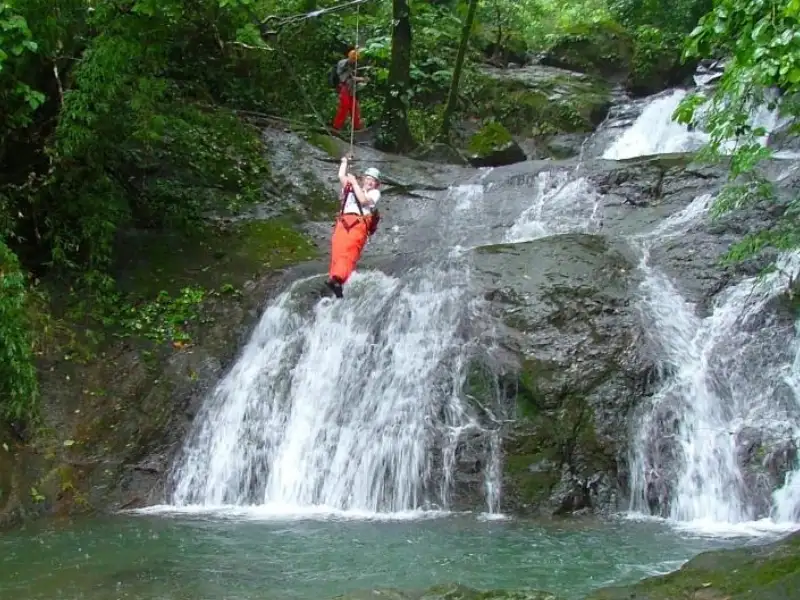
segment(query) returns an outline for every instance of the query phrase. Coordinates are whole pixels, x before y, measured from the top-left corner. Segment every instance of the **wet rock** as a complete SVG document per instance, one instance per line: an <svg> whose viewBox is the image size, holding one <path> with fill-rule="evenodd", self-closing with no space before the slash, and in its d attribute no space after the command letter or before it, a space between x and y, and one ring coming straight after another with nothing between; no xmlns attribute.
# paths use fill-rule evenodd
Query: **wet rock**
<svg viewBox="0 0 800 600"><path fill-rule="evenodd" d="M704 552L689 561L678 570L664 576L649 578L632 585L605 588L591 593L585 600L674 600L680 598L699 600L792 600L800 597L800 532L796 532L776 542L729 550Z"/></svg>
<svg viewBox="0 0 800 600"><path fill-rule="evenodd" d="M204 396L234 359L256 320L265 295L285 284L279 274L257 280L246 295L209 300L204 306L205 323L191 331L193 344L178 350L164 345L149 348L141 343L121 342L108 347L103 354L87 364L50 360L40 371L44 426L35 439L27 446L11 447L14 464L10 470L3 464L4 452L0 447L0 478L8 478L8 491L0 496L0 523L11 518L46 513L69 514L79 512L137 507L163 500L163 492L169 464Z"/></svg>
<svg viewBox="0 0 800 600"><path fill-rule="evenodd" d="M775 151L782 152L790 152L795 153L800 152L800 135L797 134L800 132L800 123L796 121L791 121L780 126L770 133L768 137L768 146Z"/></svg>
<svg viewBox="0 0 800 600"><path fill-rule="evenodd" d="M469 163L458 150L447 144L441 143L436 143L416 150L410 155L414 158L418 160L442 164L452 164L465 165Z"/></svg>
<svg viewBox="0 0 800 600"><path fill-rule="evenodd" d="M565 514L587 509L600 511L615 506L617 490L617 462L626 445L626 421L630 410L643 393L649 364L635 351L642 332L631 293L638 278L629 248L596 235L564 234L522 244L487 247L475 253L475 276L492 308L503 324L501 342L518 360L516 401L505 409L512 422L505 430L503 443L504 481L503 510L550 514Z"/></svg>
<svg viewBox="0 0 800 600"><path fill-rule="evenodd" d="M548 150L548 154L554 158L559 159L564 159L580 155L582 147L588 136L584 134L558 134L549 139L546 144Z"/></svg>

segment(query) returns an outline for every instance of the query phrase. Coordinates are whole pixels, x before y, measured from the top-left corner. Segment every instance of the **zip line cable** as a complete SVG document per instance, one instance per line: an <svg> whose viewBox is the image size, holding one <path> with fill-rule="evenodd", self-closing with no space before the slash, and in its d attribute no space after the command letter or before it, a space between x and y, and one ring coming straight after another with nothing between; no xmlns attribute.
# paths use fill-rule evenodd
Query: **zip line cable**
<svg viewBox="0 0 800 600"><path fill-rule="evenodd" d="M351 109L350 128L350 145L349 154L351 158L354 158L353 152L354 144L354 120L356 112L357 94L358 82L356 78L358 73L359 35L360 5L356 5L356 10L355 54L355 61L353 85L353 93Z"/></svg>
<svg viewBox="0 0 800 600"><path fill-rule="evenodd" d="M272 15L262 19L258 19L254 11L248 7L251 17L258 25L263 36L278 35L280 28L329 13L339 11L352 6L356 6L356 21L355 44L356 57L353 77L357 77L358 69L359 35L360 15L360 5L371 0L351 0L326 8L319 9L282 18L276 15ZM333 134L307 94L301 82L296 76L288 58L283 55L282 49L279 48L279 55L286 66L291 78L294 79L305 101L322 127L329 135ZM354 124L357 96L357 82L353 80L352 100L350 124L349 156L353 157L355 144L354 139L355 128ZM278 21L272 25L269 25L270 21Z"/></svg>
<svg viewBox="0 0 800 600"><path fill-rule="evenodd" d="M271 31L264 31L265 34L276 34L278 29L286 25L317 17L325 14L342 10L351 6L357 6L372 0L351 0L326 8L318 9L310 12L293 15L286 17L281 17L277 15L272 15L260 20L256 19L256 22L262 27L266 27L270 21L278 21L270 27L274 27Z"/></svg>

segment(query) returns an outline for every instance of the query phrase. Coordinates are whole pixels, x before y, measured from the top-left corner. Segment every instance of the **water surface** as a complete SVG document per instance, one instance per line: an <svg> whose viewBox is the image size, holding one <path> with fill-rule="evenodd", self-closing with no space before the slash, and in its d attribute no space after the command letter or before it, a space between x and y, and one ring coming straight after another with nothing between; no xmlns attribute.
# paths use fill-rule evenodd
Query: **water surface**
<svg viewBox="0 0 800 600"><path fill-rule="evenodd" d="M661 523L613 522L569 522L545 525L518 521L483 521L471 515L421 520L386 522L342 519L262 520L200 516L151 516L134 515L32 526L0 536L0 597L33 600L201 600L317 600L354 590L388 586L410 590L445 582L456 582L479 588L535 587L562 594L567 599L578 599L595 587L634 580L675 569L698 552L738 542L680 534Z"/></svg>

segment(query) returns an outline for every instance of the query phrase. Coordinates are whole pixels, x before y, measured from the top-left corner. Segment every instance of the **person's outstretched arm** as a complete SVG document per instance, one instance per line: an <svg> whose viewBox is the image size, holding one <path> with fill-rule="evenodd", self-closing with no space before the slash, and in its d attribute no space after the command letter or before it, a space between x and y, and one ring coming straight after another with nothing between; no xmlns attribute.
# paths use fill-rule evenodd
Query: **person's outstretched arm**
<svg viewBox="0 0 800 600"><path fill-rule="evenodd" d="M343 188L347 185L348 181L347 166L348 168L348 159L345 155L344 157L342 157L338 173L338 177L341 184Z"/></svg>

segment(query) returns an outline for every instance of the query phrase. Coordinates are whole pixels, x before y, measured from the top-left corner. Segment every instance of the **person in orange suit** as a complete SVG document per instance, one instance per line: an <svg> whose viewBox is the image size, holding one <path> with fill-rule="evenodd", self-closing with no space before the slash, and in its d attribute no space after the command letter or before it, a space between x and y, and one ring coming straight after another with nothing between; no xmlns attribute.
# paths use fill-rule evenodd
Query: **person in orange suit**
<svg viewBox="0 0 800 600"><path fill-rule="evenodd" d="M337 63L336 70L338 80L339 106L333 121L333 129L339 131L345 124L347 117L351 116L354 130L360 130L363 126L360 113L360 107L356 97L356 85L369 79L362 77L358 77L356 72L358 55L357 51L354 49L349 51L347 58L342 59Z"/></svg>
<svg viewBox="0 0 800 600"><path fill-rule="evenodd" d="M342 187L340 211L335 223L331 246L331 255L327 285L337 298L343 298L342 288L356 267L368 238L375 233L380 216L376 207L381 195L380 188L381 175L379 170L373 167L366 169L360 180L354 175L348 173L348 158L344 157L341 161L338 176Z"/></svg>

